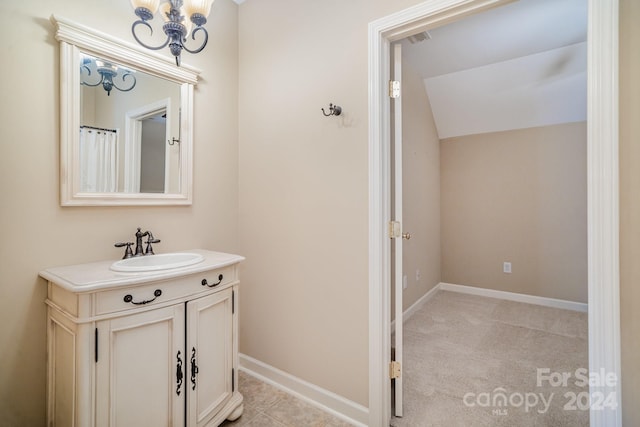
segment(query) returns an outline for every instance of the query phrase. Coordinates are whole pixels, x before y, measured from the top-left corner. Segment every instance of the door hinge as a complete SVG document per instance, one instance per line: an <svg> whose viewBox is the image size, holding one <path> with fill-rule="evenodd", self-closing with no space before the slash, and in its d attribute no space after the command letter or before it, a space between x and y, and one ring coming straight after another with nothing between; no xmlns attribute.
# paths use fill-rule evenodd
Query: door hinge
<svg viewBox="0 0 640 427"><path fill-rule="evenodd" d="M391 379L399 378L401 377L401 373L402 371L400 362L394 361L393 360L390 364L390 369L389 374Z"/></svg>
<svg viewBox="0 0 640 427"><path fill-rule="evenodd" d="M235 312L235 291L232 291L232 314L236 313Z"/></svg>
<svg viewBox="0 0 640 427"><path fill-rule="evenodd" d="M401 85L400 81L391 80L390 82L389 80L389 97L392 98L399 98L401 93Z"/></svg>
<svg viewBox="0 0 640 427"><path fill-rule="evenodd" d="M98 360L98 328L95 328L95 338L94 336L95 342L94 346L95 356L95 361L97 364Z"/></svg>
<svg viewBox="0 0 640 427"><path fill-rule="evenodd" d="M388 229L389 234L389 238L393 239L401 237L401 223L397 221L390 221L389 224L389 231Z"/></svg>

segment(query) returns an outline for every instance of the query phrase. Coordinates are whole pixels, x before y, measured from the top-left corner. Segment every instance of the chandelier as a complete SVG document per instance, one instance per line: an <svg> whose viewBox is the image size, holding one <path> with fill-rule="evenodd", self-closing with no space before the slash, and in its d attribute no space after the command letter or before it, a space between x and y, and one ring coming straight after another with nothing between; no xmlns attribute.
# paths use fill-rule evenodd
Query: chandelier
<svg viewBox="0 0 640 427"><path fill-rule="evenodd" d="M207 22L207 18L214 0L165 0L160 4L161 0L130 0L135 12L140 19L134 22L132 26L133 36L138 43L146 48L153 50L159 50L167 46L175 58L176 64L180 67L180 56L183 49L189 53L196 54L203 50L208 40L208 31L202 26ZM158 46L151 46L141 41L136 32L136 28L141 25L147 27L152 35L154 30L149 23L158 9L164 21L162 28L167 37L164 43ZM201 45L193 50L186 47L185 43L189 34L194 41L197 32L203 32L204 38Z"/></svg>
<svg viewBox="0 0 640 427"><path fill-rule="evenodd" d="M81 77L81 84L86 86L93 87L101 85L109 97L113 88L123 92L127 92L133 89L136 84L136 79L132 71L107 62L103 60L91 57L83 54L80 73ZM92 74L100 76L99 80L95 82L89 81ZM117 84L116 81L122 82Z"/></svg>

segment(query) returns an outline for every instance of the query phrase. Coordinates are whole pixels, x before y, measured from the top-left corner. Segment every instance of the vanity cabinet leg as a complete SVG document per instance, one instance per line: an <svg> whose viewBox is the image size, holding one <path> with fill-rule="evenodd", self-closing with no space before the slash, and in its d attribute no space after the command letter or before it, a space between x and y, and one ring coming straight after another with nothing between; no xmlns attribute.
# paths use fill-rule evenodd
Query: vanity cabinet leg
<svg viewBox="0 0 640 427"><path fill-rule="evenodd" d="M235 421L236 420L242 415L244 407L243 408L243 404L240 404L227 418L227 420L231 421Z"/></svg>

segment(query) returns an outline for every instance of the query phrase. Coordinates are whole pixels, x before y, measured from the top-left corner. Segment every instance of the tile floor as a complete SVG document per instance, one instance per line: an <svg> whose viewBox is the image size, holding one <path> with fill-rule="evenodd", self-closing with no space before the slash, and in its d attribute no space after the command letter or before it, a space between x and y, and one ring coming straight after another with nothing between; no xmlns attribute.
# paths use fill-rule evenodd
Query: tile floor
<svg viewBox="0 0 640 427"><path fill-rule="evenodd" d="M227 427L238 427L242 426L253 427L346 427L352 425L319 409L241 371L239 375L239 389L244 398L244 413L239 419L233 422L226 421L220 426Z"/></svg>

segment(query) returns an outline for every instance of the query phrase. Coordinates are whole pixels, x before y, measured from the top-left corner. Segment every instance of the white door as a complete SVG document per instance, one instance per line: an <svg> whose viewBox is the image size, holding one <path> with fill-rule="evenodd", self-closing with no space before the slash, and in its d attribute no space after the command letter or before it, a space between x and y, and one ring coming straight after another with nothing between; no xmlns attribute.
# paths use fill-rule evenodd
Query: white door
<svg viewBox="0 0 640 427"><path fill-rule="evenodd" d="M187 382L184 374L187 358L184 353L185 315L184 303L114 319L97 322L96 327L97 346L96 351L96 427L129 427L133 426L176 427L184 424L185 397Z"/></svg>
<svg viewBox="0 0 640 427"><path fill-rule="evenodd" d="M401 417L403 413L403 383L402 372L403 350L403 249L403 238L408 238L409 234L402 231L402 105L401 90L402 56L401 45L398 43L393 46L393 54L392 85L396 84L396 91L391 90L392 102L391 100L392 112L391 127L392 131L391 146L392 172L391 176L392 182L392 207L391 218L395 225L393 232L391 268L392 274L392 288L394 293L395 301L393 310L395 322L395 356L392 365L392 377L395 377L395 416Z"/></svg>
<svg viewBox="0 0 640 427"><path fill-rule="evenodd" d="M187 303L187 322L189 333L187 340L187 376L186 383L189 393L187 401L188 405L187 426L204 426L230 398L234 390L233 355L233 292L231 288L217 293L191 301Z"/></svg>

